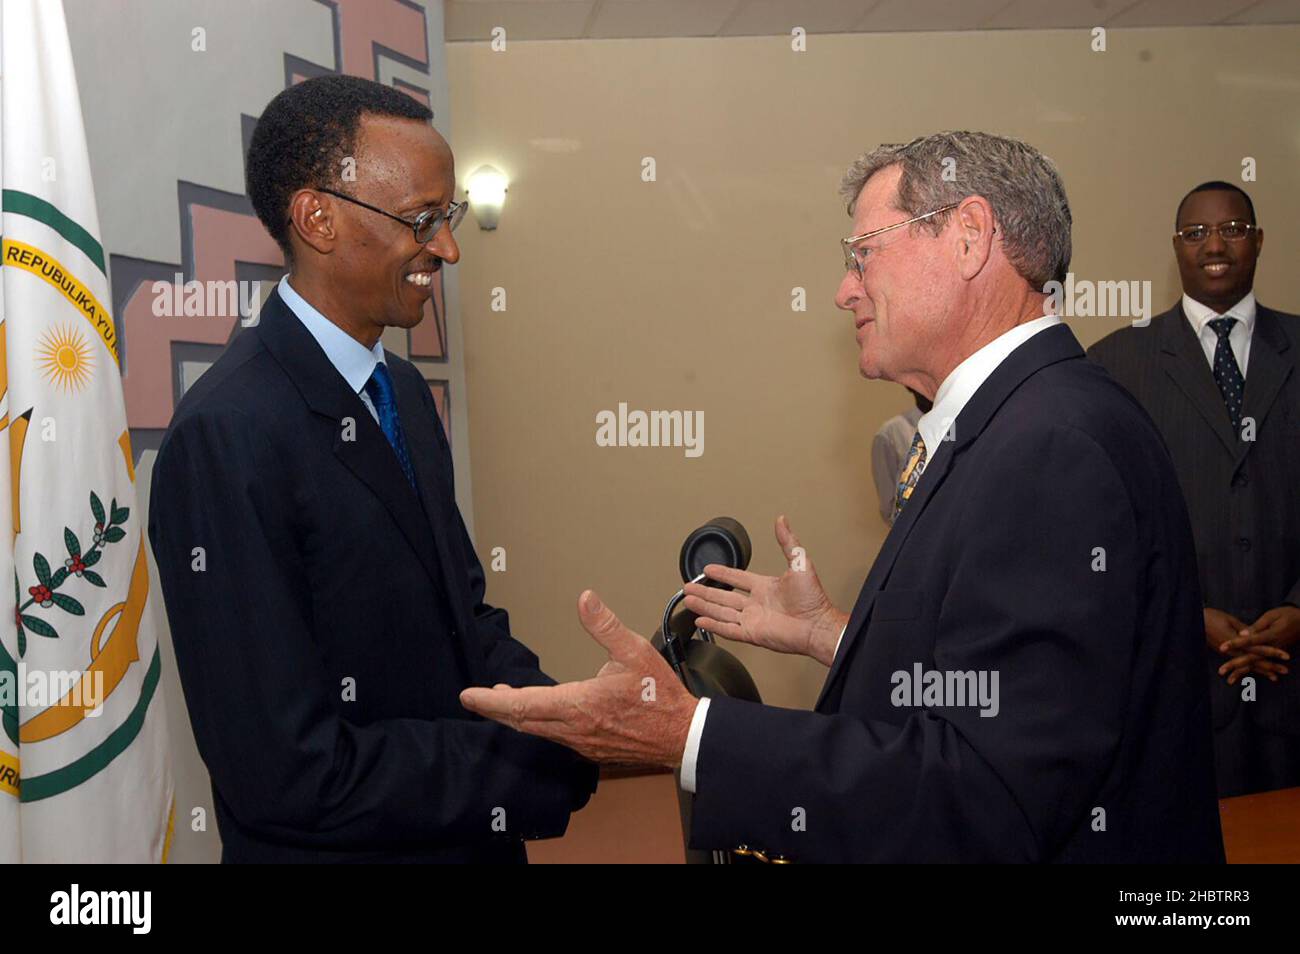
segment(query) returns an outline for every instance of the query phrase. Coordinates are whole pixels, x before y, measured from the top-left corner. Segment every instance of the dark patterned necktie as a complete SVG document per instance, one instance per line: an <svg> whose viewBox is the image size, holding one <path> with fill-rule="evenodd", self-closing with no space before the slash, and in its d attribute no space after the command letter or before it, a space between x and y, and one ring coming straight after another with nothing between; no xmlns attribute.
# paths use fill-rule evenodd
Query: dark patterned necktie
<svg viewBox="0 0 1300 954"><path fill-rule="evenodd" d="M411 461L407 449L402 428L397 410L391 376L384 363L379 361L365 387L365 391L374 405L382 431L393 449L410 485L415 489L417 485Z"/></svg>
<svg viewBox="0 0 1300 954"><path fill-rule="evenodd" d="M1229 317L1221 317L1210 320L1208 324L1218 337L1213 362L1213 375L1225 403L1234 431L1239 430L1245 382L1228 339L1237 319Z"/></svg>

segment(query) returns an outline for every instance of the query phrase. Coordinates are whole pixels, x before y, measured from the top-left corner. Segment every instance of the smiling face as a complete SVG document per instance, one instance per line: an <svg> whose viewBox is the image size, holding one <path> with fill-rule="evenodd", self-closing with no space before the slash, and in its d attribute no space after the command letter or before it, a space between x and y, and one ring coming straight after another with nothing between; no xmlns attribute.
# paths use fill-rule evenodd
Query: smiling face
<svg viewBox="0 0 1300 954"><path fill-rule="evenodd" d="M1251 291L1257 259L1263 243L1263 231L1256 230L1241 241L1227 242L1215 231L1201 245L1188 245L1175 235L1173 243L1183 289L1188 296L1219 313L1225 312ZM1252 218L1245 199L1235 191L1217 189L1193 193L1185 200L1178 216L1177 228L1181 229L1189 225L1218 225L1233 220L1251 222Z"/></svg>
<svg viewBox="0 0 1300 954"><path fill-rule="evenodd" d="M458 262L460 250L446 222L424 245L417 242L411 226L341 198L315 190L301 190L291 205L296 237L311 249L295 247L293 280L316 293L308 298L354 337L371 347L386 327L412 328L420 322L442 264ZM426 121L366 114L361 120L355 144L355 177L336 184L336 190L409 222L428 209L447 209L455 189L454 160L448 144Z"/></svg>
<svg viewBox="0 0 1300 954"><path fill-rule="evenodd" d="M425 304L432 295L432 281L444 262L455 263L459 257L458 245L445 223L426 245L418 244L410 227L350 203L341 212L348 222L339 251L341 275L358 304L382 326L415 327L423 317ZM357 141L357 179L341 190L409 221L428 209L445 208L454 196L454 158L446 142L430 125L422 121L369 115L363 118Z"/></svg>
<svg viewBox="0 0 1300 954"><path fill-rule="evenodd" d="M938 236L910 226L893 230L854 246L867 251L861 280L855 270L847 270L835 298L836 306L853 314L861 374L868 379L885 378L930 393L936 358L944 349L946 317L950 315L954 276L951 257L946 255L945 231ZM857 235L895 224L912 217L894 206L901 169L893 165L871 175L859 194L854 207L852 234Z"/></svg>

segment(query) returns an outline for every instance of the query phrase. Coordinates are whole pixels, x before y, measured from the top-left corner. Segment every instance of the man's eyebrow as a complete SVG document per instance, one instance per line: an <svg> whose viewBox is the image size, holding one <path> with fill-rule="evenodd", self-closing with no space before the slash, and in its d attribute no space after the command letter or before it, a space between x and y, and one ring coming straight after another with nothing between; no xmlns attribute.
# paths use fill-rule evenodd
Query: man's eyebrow
<svg viewBox="0 0 1300 954"><path fill-rule="evenodd" d="M410 203L403 205L401 209L402 212L414 212L434 208L438 208L446 204L441 198L441 193L438 193L436 198L424 200L414 200Z"/></svg>

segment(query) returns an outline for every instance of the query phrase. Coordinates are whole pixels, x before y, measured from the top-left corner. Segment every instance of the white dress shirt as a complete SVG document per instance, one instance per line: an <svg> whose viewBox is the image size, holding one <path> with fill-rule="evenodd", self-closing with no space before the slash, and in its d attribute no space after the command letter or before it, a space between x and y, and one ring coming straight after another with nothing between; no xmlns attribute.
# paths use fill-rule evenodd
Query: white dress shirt
<svg viewBox="0 0 1300 954"><path fill-rule="evenodd" d="M917 426L926 447L926 460L932 459L944 435L949 432L964 406L999 365L1015 350L1036 334L1062 322L1058 316L1047 315L1019 325L990 342L962 361L944 380L936 393L932 409L921 417ZM688 732L681 769L681 787L688 792L695 793L698 755L710 700L706 696L698 702ZM844 634L842 630L836 649L837 655Z"/></svg>
<svg viewBox="0 0 1300 954"><path fill-rule="evenodd" d="M1257 304L1252 291L1221 315L1185 294L1182 298L1182 309L1201 345L1209 365L1213 369L1215 352L1218 340L1217 335L1208 324L1210 320L1220 317L1231 317L1237 319L1229 334L1229 343L1244 380L1246 376L1251 341L1256 318Z"/></svg>
<svg viewBox="0 0 1300 954"><path fill-rule="evenodd" d="M362 401L374 419L379 422L377 412L364 388L379 363L385 363L382 341L378 341L369 349L327 318L293 289L285 275L279 282L278 290L283 301L302 323L324 351L328 359Z"/></svg>

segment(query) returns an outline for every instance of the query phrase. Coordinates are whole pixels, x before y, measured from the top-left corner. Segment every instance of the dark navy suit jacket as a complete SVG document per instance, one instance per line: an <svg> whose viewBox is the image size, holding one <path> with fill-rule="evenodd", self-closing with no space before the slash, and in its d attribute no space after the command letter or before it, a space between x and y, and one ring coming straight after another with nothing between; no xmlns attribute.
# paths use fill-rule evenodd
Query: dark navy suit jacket
<svg viewBox="0 0 1300 954"><path fill-rule="evenodd" d="M566 749L478 718L462 708L457 695L468 685L549 685L535 655L511 636L506 612L484 603L485 579L454 500L451 454L426 383L410 362L385 354L420 492L413 491L378 424L277 292L267 300L257 327L243 331L181 401L159 452L153 475L149 530L159 569L179 671L199 751L209 770L226 861L523 861L523 838L558 836L595 787L596 769Z"/></svg>
<svg viewBox="0 0 1300 954"><path fill-rule="evenodd" d="M814 712L795 711L722 698L712 700L698 755L692 836L695 847L729 848L741 843L797 861L979 861L1212 862L1224 859L1213 775L1208 688L1204 680L1201 611L1193 541L1176 476L1155 426L1131 396L1085 356L1068 326L1048 327L1014 350L973 395L929 463L870 571ZM931 705L895 705L898 672L912 673L918 662L924 671L998 673L998 713L990 718L950 697Z"/></svg>

